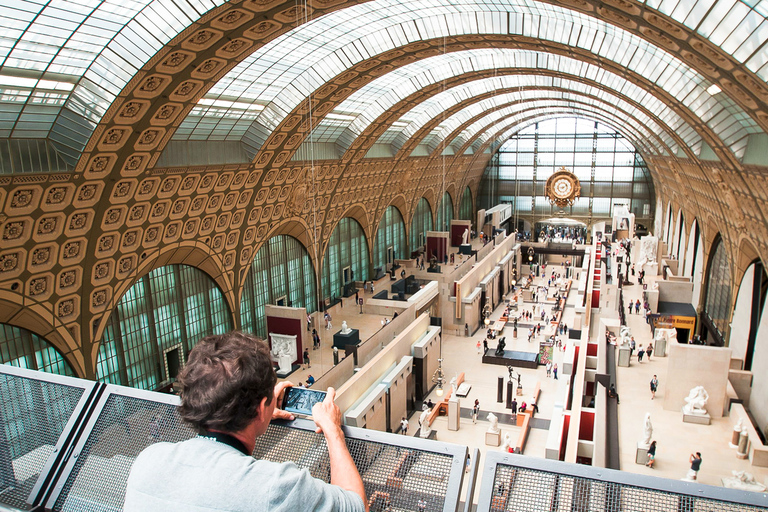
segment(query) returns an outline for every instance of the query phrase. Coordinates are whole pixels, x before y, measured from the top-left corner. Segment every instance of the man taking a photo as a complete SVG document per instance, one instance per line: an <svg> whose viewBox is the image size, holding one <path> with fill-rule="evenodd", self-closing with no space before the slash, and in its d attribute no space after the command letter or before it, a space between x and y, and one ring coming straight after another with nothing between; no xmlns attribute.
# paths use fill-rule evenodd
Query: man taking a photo
<svg viewBox="0 0 768 512"><path fill-rule="evenodd" d="M326 483L311 476L308 470L299 468L291 462L276 463L251 457L258 437L265 433L272 418L293 419L292 415L276 407L282 399L283 391L292 384L284 382L277 385L268 347L258 339L243 333L206 336L191 352L187 365L179 377L181 404L178 409L181 418L200 433L197 437L178 443L155 443L144 450L135 460L128 479L124 512L225 511L367 511L366 497L362 480L347 448L341 425L341 412L334 402L335 390L329 387L325 401L314 405L312 412L318 433L324 433L330 458L331 484Z"/></svg>

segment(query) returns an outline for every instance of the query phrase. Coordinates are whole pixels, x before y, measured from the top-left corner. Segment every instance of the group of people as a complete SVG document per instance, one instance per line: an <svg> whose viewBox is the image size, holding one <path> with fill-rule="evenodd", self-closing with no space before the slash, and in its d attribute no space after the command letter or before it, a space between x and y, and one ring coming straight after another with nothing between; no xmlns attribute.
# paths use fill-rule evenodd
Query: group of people
<svg viewBox="0 0 768 512"><path fill-rule="evenodd" d="M689 455L690 468L686 475L686 480L695 481L697 480L698 473L700 470L702 462L702 454L698 451ZM647 461L645 465L650 468L654 467L656 456L657 443L654 439L650 444L647 450Z"/></svg>
<svg viewBox="0 0 768 512"><path fill-rule="evenodd" d="M557 363L553 363L553 360L548 360L545 366L546 370L546 375L548 378L554 376L554 380L558 380L557 371L558 373L558 368Z"/></svg>

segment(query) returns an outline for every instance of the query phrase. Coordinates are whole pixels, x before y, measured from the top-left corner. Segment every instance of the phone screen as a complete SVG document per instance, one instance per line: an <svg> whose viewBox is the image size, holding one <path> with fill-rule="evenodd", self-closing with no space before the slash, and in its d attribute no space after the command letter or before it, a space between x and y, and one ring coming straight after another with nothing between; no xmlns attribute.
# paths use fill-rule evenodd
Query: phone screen
<svg viewBox="0 0 768 512"><path fill-rule="evenodd" d="M312 415L312 408L315 403L321 402L325 399L327 392L303 388L290 387L286 389L284 397L284 410L290 412L305 415Z"/></svg>

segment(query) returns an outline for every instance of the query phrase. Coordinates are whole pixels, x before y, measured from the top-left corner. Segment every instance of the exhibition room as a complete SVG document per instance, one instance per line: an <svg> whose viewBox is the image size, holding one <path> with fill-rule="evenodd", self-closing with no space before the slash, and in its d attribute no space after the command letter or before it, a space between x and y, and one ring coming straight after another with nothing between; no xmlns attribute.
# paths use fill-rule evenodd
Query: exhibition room
<svg viewBox="0 0 768 512"><path fill-rule="evenodd" d="M302 501L285 509L313 508L338 491L367 510L768 511L768 316L766 312L768 239L768 4L744 0L675 2L500 0L371 0L175 0L33 2L10 0L0 16L0 511L176 510L234 510L251 495L219 486L220 500L204 490L217 478L189 478L175 466L156 479L159 509L132 502L137 473L171 462L167 455L147 465L148 455L213 440L255 467L288 467L312 486ZM200 423L191 411L200 361L225 370L204 382L230 397L229 414L250 414L246 422ZM259 354L263 372L222 362L230 339ZM238 383L251 370L268 393ZM340 468L359 477L360 485L339 478ZM199 407L216 409L212 390Z"/></svg>

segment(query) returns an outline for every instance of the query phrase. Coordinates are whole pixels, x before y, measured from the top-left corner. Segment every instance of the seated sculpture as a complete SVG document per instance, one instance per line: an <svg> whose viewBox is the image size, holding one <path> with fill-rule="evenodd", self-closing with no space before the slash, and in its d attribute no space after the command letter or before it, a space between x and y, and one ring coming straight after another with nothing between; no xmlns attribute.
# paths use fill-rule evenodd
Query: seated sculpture
<svg viewBox="0 0 768 512"><path fill-rule="evenodd" d="M501 338L496 349L495 354L496 355L501 357L504 353L505 342L505 338Z"/></svg>
<svg viewBox="0 0 768 512"><path fill-rule="evenodd" d="M349 328L345 320L344 322L343 320L341 330L341 334L349 334L352 330L353 329Z"/></svg>
<svg viewBox="0 0 768 512"><path fill-rule="evenodd" d="M690 392L688 396L684 399L686 403L683 407L684 414L694 414L703 415L707 414L705 407L709 397L707 392L703 386L695 386Z"/></svg>

